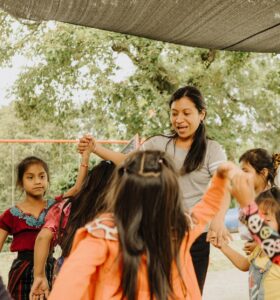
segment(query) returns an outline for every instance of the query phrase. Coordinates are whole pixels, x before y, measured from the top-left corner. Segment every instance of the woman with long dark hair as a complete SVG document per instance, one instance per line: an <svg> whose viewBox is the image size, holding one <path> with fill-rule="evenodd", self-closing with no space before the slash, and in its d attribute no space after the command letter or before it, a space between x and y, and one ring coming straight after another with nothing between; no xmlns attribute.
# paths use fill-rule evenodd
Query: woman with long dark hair
<svg viewBox="0 0 280 300"><path fill-rule="evenodd" d="M177 90L171 97L169 103L172 132L170 135L160 135L154 136L148 139L141 145L140 149L147 150L159 150L168 153L173 159L176 168L180 173L179 182L183 198L183 203L186 210L191 211L195 204L199 202L207 188L213 174L219 165L226 160L226 156L220 145L215 141L207 138L205 125L206 109L206 105L203 97L201 93L196 87L190 86L185 86ZM191 252L194 265L201 292L202 293L208 267L210 247L206 240L207 236L207 227L191 248ZM218 241L222 237L227 238L228 233L224 226L224 216L229 204L230 198L229 196L220 211L210 225L211 237ZM104 159L109 159L118 164L124 160L125 155L121 153L115 152L103 147L99 144L93 143L92 151ZM79 149L82 153L91 141L90 136L85 136L80 140Z"/></svg>
<svg viewBox="0 0 280 300"><path fill-rule="evenodd" d="M92 222L77 232L70 255L64 264L57 278L48 300L84 300L95 299L102 300L113 299L117 300L152 299L162 300L173 299L196 300L201 299L201 294L196 278L190 253L190 248L193 242L203 231L205 226L213 217L218 210L225 196L229 182L228 178L232 177L238 168L229 163L221 165L212 181L211 186L202 199L194 208L192 212L196 222L192 225L192 217L186 213L182 202L177 173L168 155L160 151L137 151L129 156L117 170L106 198L108 205L108 212L100 215Z"/></svg>

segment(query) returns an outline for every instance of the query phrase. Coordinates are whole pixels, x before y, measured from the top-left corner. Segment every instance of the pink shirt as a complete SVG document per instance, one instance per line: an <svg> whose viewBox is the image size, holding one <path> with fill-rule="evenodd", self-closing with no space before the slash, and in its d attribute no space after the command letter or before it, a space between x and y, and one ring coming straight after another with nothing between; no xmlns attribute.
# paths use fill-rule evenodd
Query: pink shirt
<svg viewBox="0 0 280 300"><path fill-rule="evenodd" d="M71 204L70 204L65 207L64 206L66 202L69 199L64 199L54 205L48 212L45 218L45 222L42 228L46 228L52 231L53 235L54 235L52 243L52 246L55 247L59 242L59 231L60 221L62 213L63 210L64 214L64 217L61 223L61 230L65 229L66 225L67 224L71 209Z"/></svg>

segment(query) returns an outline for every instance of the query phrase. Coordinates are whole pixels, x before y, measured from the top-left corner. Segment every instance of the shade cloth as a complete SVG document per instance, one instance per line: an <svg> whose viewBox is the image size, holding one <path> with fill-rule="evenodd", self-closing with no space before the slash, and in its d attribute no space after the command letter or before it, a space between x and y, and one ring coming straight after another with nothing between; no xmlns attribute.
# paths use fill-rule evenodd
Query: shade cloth
<svg viewBox="0 0 280 300"><path fill-rule="evenodd" d="M75 24L143 37L190 46L214 49L236 50L260 52L280 52L280 0L159 0L0 0L0 7L4 10L17 17L33 20L53 20Z"/></svg>

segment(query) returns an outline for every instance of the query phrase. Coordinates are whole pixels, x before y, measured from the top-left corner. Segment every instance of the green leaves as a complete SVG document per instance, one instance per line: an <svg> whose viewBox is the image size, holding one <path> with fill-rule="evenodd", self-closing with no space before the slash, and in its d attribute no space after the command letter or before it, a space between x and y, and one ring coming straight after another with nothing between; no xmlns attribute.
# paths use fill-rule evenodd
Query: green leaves
<svg viewBox="0 0 280 300"><path fill-rule="evenodd" d="M129 139L137 133L144 137L170 131L168 100L171 94L179 87L189 84L198 86L202 90L208 106L206 122L209 136L219 141L225 148L230 159L237 160L241 153L251 147L263 147L271 151L279 151L279 137L280 65L280 55L218 51L190 48L126 35L52 22L30 25L22 24L1 12L0 17L0 35L1 39L0 64L9 64L13 56L19 53L29 59L29 63L22 71L12 90L12 95L15 99L14 108L17 115L12 117L21 125L16 132L3 126L2 131L6 130L12 135L48 138L75 138L89 131L98 138ZM130 76L114 79L119 70L116 60L120 54L128 57L134 66Z"/></svg>

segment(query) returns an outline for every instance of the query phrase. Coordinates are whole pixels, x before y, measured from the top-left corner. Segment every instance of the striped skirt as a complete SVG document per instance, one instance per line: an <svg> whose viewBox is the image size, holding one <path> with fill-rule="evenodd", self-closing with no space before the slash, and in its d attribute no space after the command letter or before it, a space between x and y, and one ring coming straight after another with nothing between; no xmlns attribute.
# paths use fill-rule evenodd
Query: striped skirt
<svg viewBox="0 0 280 300"><path fill-rule="evenodd" d="M33 281L33 255L34 255L32 251L24 251L18 253L18 257L13 261L9 274L8 289L14 300L29 300L29 295ZM49 257L47 261L46 268L46 274L50 288L52 284L53 267L55 260L53 257Z"/></svg>

